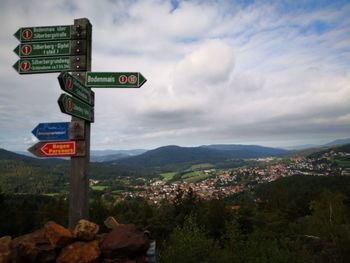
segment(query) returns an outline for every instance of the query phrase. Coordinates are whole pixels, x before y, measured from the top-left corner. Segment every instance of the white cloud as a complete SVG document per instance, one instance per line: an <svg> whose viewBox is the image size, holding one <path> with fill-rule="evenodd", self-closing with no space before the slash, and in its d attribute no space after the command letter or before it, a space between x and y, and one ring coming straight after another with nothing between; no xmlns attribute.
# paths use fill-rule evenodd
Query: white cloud
<svg viewBox="0 0 350 263"><path fill-rule="evenodd" d="M96 97L95 117L96 121L92 126L92 148L138 148L159 146L163 144L204 144L220 142L261 143L280 143L284 141L331 140L337 137L348 137L349 126L350 74L350 4L338 8L332 5L318 7L313 10L293 7L291 2L287 11L280 2L258 2L248 5L223 1L180 1L178 7L174 9L170 1L155 0L139 1L12 1L5 0L0 3L1 34L0 39L0 144L11 149L21 149L21 144L38 122L67 121L70 117L61 113L56 102L61 91L55 74L41 74L30 76L19 76L11 67L18 58L12 51L19 42L11 35L20 27L71 24L75 18L88 17L93 25L93 71L139 71L146 77L147 81L140 89L94 89ZM322 22L319 29L317 22Z"/></svg>

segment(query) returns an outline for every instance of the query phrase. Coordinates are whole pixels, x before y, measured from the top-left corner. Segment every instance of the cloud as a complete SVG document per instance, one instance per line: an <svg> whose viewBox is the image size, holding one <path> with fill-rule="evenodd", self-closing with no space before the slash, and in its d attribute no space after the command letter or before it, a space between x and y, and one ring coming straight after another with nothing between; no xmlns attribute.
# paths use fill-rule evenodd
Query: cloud
<svg viewBox="0 0 350 263"><path fill-rule="evenodd" d="M11 67L18 58L12 51L19 43L12 35L19 27L70 24L75 18L88 17L93 25L93 42L92 71L140 71L148 81L139 89L94 89L96 98L95 122L92 126L92 144L94 149L115 148L151 148L165 144L193 145L223 142L228 143L249 143L254 142L275 144L287 141L311 142L331 140L340 137L348 137L350 87L350 5L342 1L311 5L305 3L297 4L293 1L256 1L249 4L244 1L180 1L175 5L170 1L161 0L131 1L35 1L4 0L0 4L0 14L2 34L0 34L0 144L12 149L21 149L24 139L39 122L66 121L71 118L61 113L56 102L61 92L56 74L40 74L29 76L19 76Z"/></svg>
<svg viewBox="0 0 350 263"><path fill-rule="evenodd" d="M194 50L194 51L184 57L176 66L173 73L174 83L177 87L183 87L183 89L190 90L194 87L197 89L208 87L219 86L228 81L234 68L234 49L223 41L221 40L210 40L200 44Z"/></svg>

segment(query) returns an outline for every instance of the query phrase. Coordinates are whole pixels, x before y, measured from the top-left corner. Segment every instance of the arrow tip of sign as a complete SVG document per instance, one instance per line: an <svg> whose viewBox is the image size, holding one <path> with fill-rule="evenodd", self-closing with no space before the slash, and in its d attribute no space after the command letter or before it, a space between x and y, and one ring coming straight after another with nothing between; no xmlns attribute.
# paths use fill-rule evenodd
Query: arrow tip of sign
<svg viewBox="0 0 350 263"><path fill-rule="evenodd" d="M18 72L19 72L18 66L19 64L19 59L13 66L14 69Z"/></svg>
<svg viewBox="0 0 350 263"><path fill-rule="evenodd" d="M40 125L38 125L32 130L32 134L36 137L38 130L38 126Z"/></svg>
<svg viewBox="0 0 350 263"><path fill-rule="evenodd" d="M36 151L37 145L35 145L37 144L33 145L26 150L35 156L37 156Z"/></svg>
<svg viewBox="0 0 350 263"><path fill-rule="evenodd" d="M139 75L139 87L141 87L147 80L140 72Z"/></svg>
<svg viewBox="0 0 350 263"><path fill-rule="evenodd" d="M14 34L15 37L19 40L20 40L20 33L21 29L18 29Z"/></svg>
<svg viewBox="0 0 350 263"><path fill-rule="evenodd" d="M65 94L61 94L57 101L60 109L62 113L65 113L64 104L64 102L63 102L66 95Z"/></svg>
<svg viewBox="0 0 350 263"><path fill-rule="evenodd" d="M20 56L19 49L19 44L13 51L16 55Z"/></svg>

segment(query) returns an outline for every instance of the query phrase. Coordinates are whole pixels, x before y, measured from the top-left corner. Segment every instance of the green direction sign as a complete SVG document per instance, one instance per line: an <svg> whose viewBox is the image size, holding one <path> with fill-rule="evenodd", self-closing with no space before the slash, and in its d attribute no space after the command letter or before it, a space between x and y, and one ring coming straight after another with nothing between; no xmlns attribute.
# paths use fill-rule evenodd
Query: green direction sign
<svg viewBox="0 0 350 263"><path fill-rule="evenodd" d="M138 72L86 72L86 81L85 86L97 88L99 87L110 88L139 88L147 81L142 74Z"/></svg>
<svg viewBox="0 0 350 263"><path fill-rule="evenodd" d="M65 26L57 26L35 27L26 27L18 29L18 30L14 35L16 38L22 42L38 41L49 40L56 40L71 39L73 31L72 28L74 26L67 25L63 25Z"/></svg>
<svg viewBox="0 0 350 263"><path fill-rule="evenodd" d="M67 72L62 72L58 77L59 82L62 90L66 91L67 92L77 98L87 103L92 106L94 105L94 92L90 89L84 86L79 80L75 78Z"/></svg>
<svg viewBox="0 0 350 263"><path fill-rule="evenodd" d="M82 119L92 122L94 121L94 112L93 107L73 97L71 97L66 94L61 94L61 95L58 100L58 103L60 108L62 112L79 118Z"/></svg>
<svg viewBox="0 0 350 263"><path fill-rule="evenodd" d="M86 68L86 61L85 56L64 56L60 57L56 57L34 58L24 58L17 61L13 66L13 67L18 73L23 74L46 73L55 72L70 71L68 70L77 71L84 71Z"/></svg>
<svg viewBox="0 0 350 263"><path fill-rule="evenodd" d="M17 55L22 58L27 57L33 57L56 56L60 56L77 55L86 53L86 40L62 40L60 41L33 42L23 43L19 44L14 50Z"/></svg>

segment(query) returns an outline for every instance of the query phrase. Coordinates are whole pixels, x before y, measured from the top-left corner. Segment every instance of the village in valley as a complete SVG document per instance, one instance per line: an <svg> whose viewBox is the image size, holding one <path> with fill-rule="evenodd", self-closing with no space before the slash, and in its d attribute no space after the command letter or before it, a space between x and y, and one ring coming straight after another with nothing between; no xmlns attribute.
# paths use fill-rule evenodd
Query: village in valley
<svg viewBox="0 0 350 263"><path fill-rule="evenodd" d="M350 168L346 168L350 158L350 153L331 150L315 156L311 155L307 156L296 155L288 158L274 157L249 159L249 165L228 169L216 168L210 164L196 165L192 165L192 170L180 173L172 172L162 173L156 178L147 179L138 177L138 181L135 185L135 178L125 177L117 177L118 185L123 181L124 190L116 189L107 184L102 180L90 180L90 186L93 190L101 192L103 197L115 202L119 202L127 198L141 197L145 199L151 204L158 205L165 199L171 202L175 200L178 196L179 192L187 193L191 191L199 198L203 200L216 199L231 195L234 195L253 188L257 184L274 181L282 177L287 177L295 175L324 176L350 176Z"/></svg>

